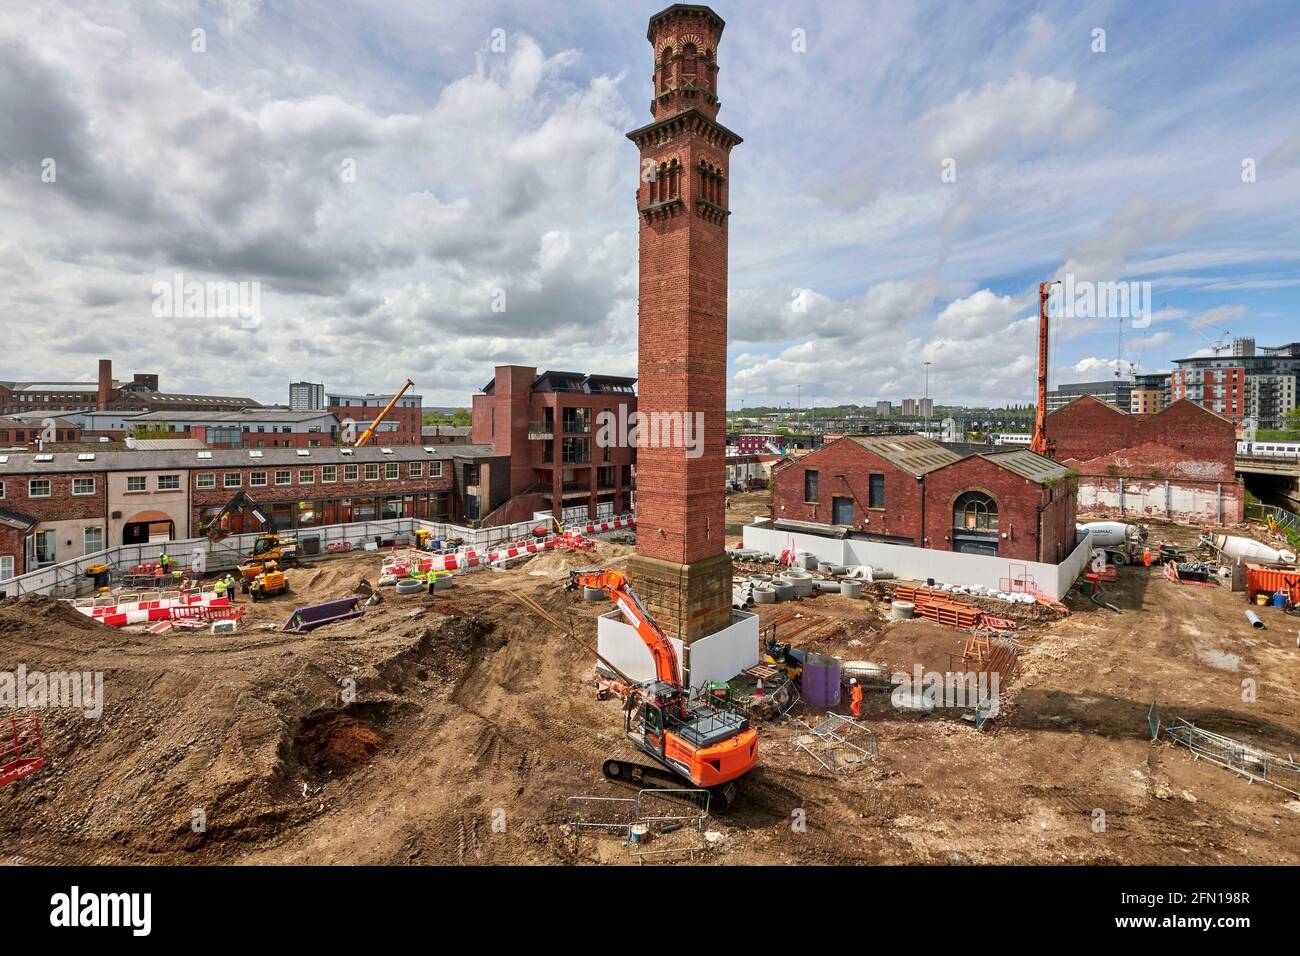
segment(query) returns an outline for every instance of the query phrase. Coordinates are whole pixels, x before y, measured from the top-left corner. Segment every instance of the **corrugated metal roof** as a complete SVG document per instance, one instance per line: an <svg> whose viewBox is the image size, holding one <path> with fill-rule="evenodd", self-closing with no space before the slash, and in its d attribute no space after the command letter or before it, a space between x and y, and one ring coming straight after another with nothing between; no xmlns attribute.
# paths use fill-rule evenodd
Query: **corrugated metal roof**
<svg viewBox="0 0 1300 956"><path fill-rule="evenodd" d="M885 460L914 475L922 475L959 460L961 456L936 442L919 435L849 436L851 440Z"/></svg>
<svg viewBox="0 0 1300 956"><path fill-rule="evenodd" d="M984 454L980 456L993 463L1036 483L1064 478L1069 470L1057 462L1026 449L1016 449L1008 451Z"/></svg>

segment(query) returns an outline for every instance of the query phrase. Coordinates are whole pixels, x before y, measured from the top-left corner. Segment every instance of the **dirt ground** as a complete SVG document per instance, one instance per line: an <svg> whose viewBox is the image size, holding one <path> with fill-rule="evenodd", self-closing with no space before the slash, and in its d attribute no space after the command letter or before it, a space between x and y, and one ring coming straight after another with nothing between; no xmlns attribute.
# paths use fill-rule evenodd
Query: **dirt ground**
<svg viewBox="0 0 1300 956"><path fill-rule="evenodd" d="M460 574L449 591L400 597L385 587L385 601L358 619L299 636L274 630L296 605L350 594L360 576L376 579L377 556L351 556L288 572L293 592L256 605L236 635L132 633L104 628L45 598L0 600L0 669L104 671L106 704L100 720L67 710L41 712L48 762L44 770L0 790L0 861L43 863L625 863L637 859L617 838L574 834L566 825L570 795L627 796L601 778L600 763L623 744L620 703L595 698L591 655L512 597L525 592L591 643L595 616L609 606L570 600L560 586L569 569L625 561L629 546L602 543L599 554L546 554L508 569ZM1300 660L1296 619L1264 608L1265 631L1248 627L1244 597L1227 589L1173 585L1156 571L1126 567L1105 595L1119 614L1072 595L1070 617L1022 626L1019 661L1000 716L980 730L951 714L897 711L883 693L868 696L865 723L878 737L879 756L842 775L823 770L795 741L823 713L801 703L786 719L760 724L760 761L728 814L707 820L713 841L695 860L715 864L852 863L1300 863L1300 800L1149 739L1148 706L1282 753L1300 753ZM779 637L812 650L889 664L890 670L947 669L965 634L933 623L887 621L887 587L858 602L832 594L761 608L763 623L776 622ZM1153 529L1153 538L1195 540L1195 528ZM1247 678L1258 688L1255 703L1242 701Z"/></svg>

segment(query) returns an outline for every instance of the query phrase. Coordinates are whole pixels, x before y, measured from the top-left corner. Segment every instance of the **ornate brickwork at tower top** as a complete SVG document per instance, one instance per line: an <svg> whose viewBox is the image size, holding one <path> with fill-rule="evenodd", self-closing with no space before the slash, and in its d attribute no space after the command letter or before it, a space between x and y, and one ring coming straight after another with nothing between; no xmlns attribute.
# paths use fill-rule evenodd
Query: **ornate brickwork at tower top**
<svg viewBox="0 0 1300 956"><path fill-rule="evenodd" d="M654 96L650 107L652 115L659 119L694 107L711 119L715 119L719 108L717 50L725 22L706 6L676 4L653 16L646 35L654 51Z"/></svg>

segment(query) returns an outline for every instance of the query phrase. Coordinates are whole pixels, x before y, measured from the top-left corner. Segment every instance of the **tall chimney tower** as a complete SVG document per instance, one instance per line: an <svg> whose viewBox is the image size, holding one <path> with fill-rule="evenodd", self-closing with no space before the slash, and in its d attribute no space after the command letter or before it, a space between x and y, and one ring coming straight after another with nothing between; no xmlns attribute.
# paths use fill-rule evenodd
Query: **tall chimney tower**
<svg viewBox="0 0 1300 956"><path fill-rule="evenodd" d="M98 373L97 406L99 411L105 411L111 400L112 387L112 363L110 359L100 359L98 363Z"/></svg>
<svg viewBox="0 0 1300 956"><path fill-rule="evenodd" d="M742 139L718 123L718 45L725 22L705 5L673 4L650 18L647 36L654 54L652 123L627 134L640 150L641 172L637 201L639 220L639 409L643 414L637 453L637 552L627 567L638 593L665 632L687 644L731 626L731 562L724 541L727 350L727 239L730 151ZM671 422L674 434L663 433Z"/></svg>

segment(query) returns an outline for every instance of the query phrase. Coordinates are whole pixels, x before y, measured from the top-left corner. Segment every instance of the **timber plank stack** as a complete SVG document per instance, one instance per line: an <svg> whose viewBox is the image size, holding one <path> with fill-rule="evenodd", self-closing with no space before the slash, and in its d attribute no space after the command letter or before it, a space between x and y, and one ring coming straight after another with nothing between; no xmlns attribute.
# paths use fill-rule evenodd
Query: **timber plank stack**
<svg viewBox="0 0 1300 956"><path fill-rule="evenodd" d="M981 611L971 605L953 600L949 592L909 585L899 585L895 591L895 599L913 602L917 614L927 619L943 624L963 628L974 628L979 624Z"/></svg>

